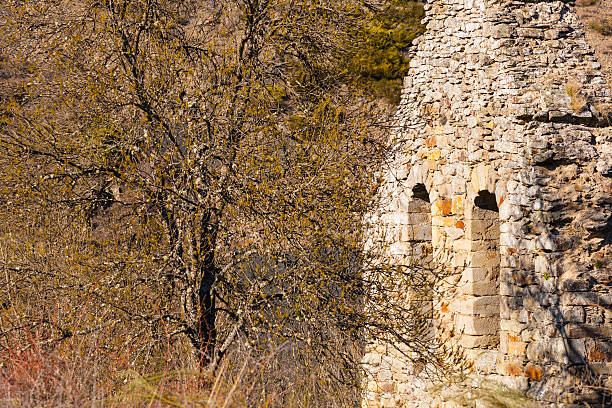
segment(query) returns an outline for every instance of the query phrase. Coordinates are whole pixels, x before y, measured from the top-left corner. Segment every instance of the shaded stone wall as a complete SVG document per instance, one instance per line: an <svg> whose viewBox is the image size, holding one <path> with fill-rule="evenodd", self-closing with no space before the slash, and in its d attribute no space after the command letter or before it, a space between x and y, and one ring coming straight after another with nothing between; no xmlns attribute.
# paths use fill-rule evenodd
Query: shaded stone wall
<svg viewBox="0 0 612 408"><path fill-rule="evenodd" d="M440 284L445 293L436 301L436 334L447 343L461 346L473 364L473 376L491 379L526 392L531 399L553 402L581 399L602 402L603 387L612 387L612 142L611 94L577 18L563 2L458 0L428 0L425 34L417 41L396 118L395 150L380 193L379 211L372 215L372 240L390 244L387 255L401 263L414 251L414 241L400 231L407 226L423 232L411 219L411 208L423 208L421 186L425 187L429 200L431 239L434 260L445 266L449 277ZM363 406L434 406L439 398L427 392L426 380L389 345L378 344L375 338L364 361L370 372Z"/></svg>

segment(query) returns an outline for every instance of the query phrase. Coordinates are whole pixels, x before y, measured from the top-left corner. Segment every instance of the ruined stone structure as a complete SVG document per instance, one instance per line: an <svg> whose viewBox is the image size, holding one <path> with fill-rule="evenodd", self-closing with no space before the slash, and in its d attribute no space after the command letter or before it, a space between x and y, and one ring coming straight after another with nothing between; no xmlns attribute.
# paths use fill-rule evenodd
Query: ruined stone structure
<svg viewBox="0 0 612 408"><path fill-rule="evenodd" d="M582 26L567 4L557 1L427 0L426 33L417 40L396 118L395 152L386 173L378 212L371 217L373 240L387 241L389 257L398 259L412 253L414 245L430 242L434 256L449 272L444 294L433 303L436 310L435 333L441 340L460 346L474 366L467 382L494 381L520 391L543 406L572 406L583 399L606 407L604 387L612 387L612 126L610 89L599 71L600 66L585 39ZM431 390L431 385L391 346L373 341L363 361L368 371L363 407L417 407L461 405Z"/></svg>

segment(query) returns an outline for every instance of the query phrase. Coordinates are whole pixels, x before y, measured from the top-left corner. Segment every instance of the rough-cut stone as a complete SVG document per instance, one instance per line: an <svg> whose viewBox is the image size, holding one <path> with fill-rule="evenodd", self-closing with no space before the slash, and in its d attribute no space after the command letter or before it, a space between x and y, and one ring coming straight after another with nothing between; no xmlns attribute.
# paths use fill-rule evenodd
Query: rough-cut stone
<svg viewBox="0 0 612 408"><path fill-rule="evenodd" d="M578 19L564 2L535 0L426 0L426 32L416 41L393 132L394 149L388 170L383 174L378 210L367 218L372 230L368 245L389 244L386 256L403 263L411 255L430 247L434 263L444 266L450 279L440 287L442 295L433 306L440 313L434 323L439 339L464 348L473 362L474 378L487 377L542 401L537 406L554 406L558 400L578 405L581 395L593 405L604 386L612 383L612 225L612 97ZM384 383L397 383L393 391L367 389L363 406L442 406L449 402L427 392L429 384L418 369L407 373L399 363L383 369L377 354L388 354L387 348L372 349L364 360L373 370L370 379L384 372ZM427 191L415 197L416 186Z"/></svg>

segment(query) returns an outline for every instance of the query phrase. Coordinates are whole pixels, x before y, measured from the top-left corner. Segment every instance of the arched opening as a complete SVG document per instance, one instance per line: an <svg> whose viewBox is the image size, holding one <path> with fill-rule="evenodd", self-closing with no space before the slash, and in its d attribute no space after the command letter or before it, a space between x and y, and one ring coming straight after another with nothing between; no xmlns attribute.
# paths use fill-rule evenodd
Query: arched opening
<svg viewBox="0 0 612 408"><path fill-rule="evenodd" d="M413 195L413 199L416 200L424 201L426 203L430 203L429 193L428 193L424 184L420 183L414 186L412 191Z"/></svg>
<svg viewBox="0 0 612 408"><path fill-rule="evenodd" d="M457 318L457 327L461 333L460 344L466 348L480 350L495 349L499 344L500 307L499 290L500 256L499 245L500 231L499 212L495 195L487 191L480 191L474 201L474 205L466 215L466 237L470 243L466 267L463 271L459 289L461 304Z"/></svg>
<svg viewBox="0 0 612 408"><path fill-rule="evenodd" d="M408 214L408 222L404 227L404 231L402 235L402 241L410 241L411 252L411 256L422 258L431 253L432 228L431 215L431 208L429 195L424 184L416 184L412 190L412 197L406 210Z"/></svg>
<svg viewBox="0 0 612 408"><path fill-rule="evenodd" d="M433 306L432 291L428 289L432 281L430 274L432 266L432 223L431 206L429 194L424 184L416 184L412 190L412 196L408 206L408 221L406 238L409 242L410 250L410 257L405 263L412 271L413 286L409 289L412 306L419 310L416 314L428 318L428 331L423 332L423 336L434 336L433 314Z"/></svg>

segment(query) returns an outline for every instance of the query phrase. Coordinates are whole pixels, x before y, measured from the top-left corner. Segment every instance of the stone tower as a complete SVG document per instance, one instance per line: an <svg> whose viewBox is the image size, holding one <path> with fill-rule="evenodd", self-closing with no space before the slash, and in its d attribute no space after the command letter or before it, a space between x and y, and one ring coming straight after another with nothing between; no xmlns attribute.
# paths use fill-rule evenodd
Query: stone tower
<svg viewBox="0 0 612 408"><path fill-rule="evenodd" d="M558 1L426 0L426 33L415 42L409 74L405 79L401 102L395 119L393 164L386 170L379 211L372 217L377 227L373 240L388 240L390 258L406 256L414 245L430 240L434 255L451 271L452 282L435 304L437 333L442 340L458 344L473 363L472 380L488 379L522 391L531 399L557 404L586 400L606 404L603 388L612 386L612 122L610 88L600 73L600 66L585 39L582 25L567 4ZM429 392L415 371L387 346L371 347L364 360L369 371L363 407L396 406L454 406ZM417 241L405 237L401 230L417 226L422 231Z"/></svg>

